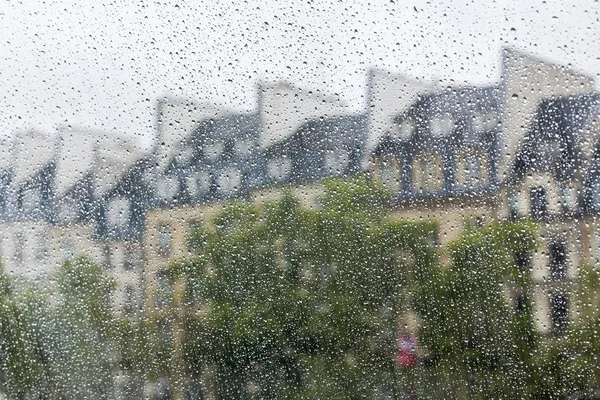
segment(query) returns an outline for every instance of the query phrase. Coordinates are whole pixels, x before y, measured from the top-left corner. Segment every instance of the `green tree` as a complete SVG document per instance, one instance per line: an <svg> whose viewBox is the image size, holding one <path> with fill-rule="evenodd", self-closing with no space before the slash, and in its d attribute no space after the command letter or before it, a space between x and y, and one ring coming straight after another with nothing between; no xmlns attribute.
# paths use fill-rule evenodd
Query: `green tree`
<svg viewBox="0 0 600 400"><path fill-rule="evenodd" d="M432 269L415 297L414 305L421 319L420 340L428 352L428 356L434 367L423 373L434 375L429 382L437 384L437 396L448 395L460 398L528 398L535 392L535 372L530 358L538 345L538 338L534 327L529 300L525 300L522 311L516 313L509 299L511 290L527 294L532 292L531 277L527 271L520 271L514 264L515 254L531 252L535 247L535 226L527 222L496 222L479 229L470 229L449 246L450 264ZM436 386L428 388L435 394Z"/></svg>
<svg viewBox="0 0 600 400"><path fill-rule="evenodd" d="M59 384L57 391L62 398L111 398L114 386L113 377L116 366L116 351L118 346L115 322L113 318L111 306L107 300L115 287L115 283L106 274L98 264L87 258L81 257L64 263L57 272L56 279L58 290L57 302L54 312L54 322L52 332L51 351L53 355L53 369Z"/></svg>
<svg viewBox="0 0 600 400"><path fill-rule="evenodd" d="M50 307L43 292L27 281L11 279L0 268L0 382L2 390L7 397L16 399L35 398L49 398L49 393L53 393L56 382L52 372L51 357L48 344L51 339L49 328L52 322L49 311Z"/></svg>
<svg viewBox="0 0 600 400"><path fill-rule="evenodd" d="M287 193L280 200L259 206L242 203L231 203L214 221L214 229L193 231L191 238L199 252L195 258L175 263L171 269L172 282L185 282L185 293L180 303L185 309L183 321L174 330L182 330L183 351L189 376L204 374L204 383L222 398L362 398L382 391L394 394L396 377L395 358L399 316L409 310L411 282L425 279L436 260L434 245L435 225L428 223L402 223L386 217L383 207L390 195L385 188L362 177L348 181L333 180L326 182L320 208L315 210L302 207L297 199Z"/></svg>

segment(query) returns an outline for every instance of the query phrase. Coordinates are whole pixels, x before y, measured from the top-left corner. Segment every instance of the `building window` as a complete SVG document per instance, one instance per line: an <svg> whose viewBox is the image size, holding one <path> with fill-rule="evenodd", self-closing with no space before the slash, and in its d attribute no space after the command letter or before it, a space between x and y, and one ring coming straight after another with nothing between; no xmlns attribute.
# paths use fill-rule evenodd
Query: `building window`
<svg viewBox="0 0 600 400"><path fill-rule="evenodd" d="M109 269L112 268L112 252L111 247L109 244L105 244L103 248L103 262L105 269Z"/></svg>
<svg viewBox="0 0 600 400"><path fill-rule="evenodd" d="M70 240L66 240L62 242L61 247L62 256L63 262L68 261L73 259L75 254L75 247L74 243Z"/></svg>
<svg viewBox="0 0 600 400"><path fill-rule="evenodd" d="M178 164L181 165L185 164L189 162L193 156L193 149L189 147L185 147L181 149L175 154L175 159Z"/></svg>
<svg viewBox="0 0 600 400"><path fill-rule="evenodd" d="M517 252L514 258L514 262L519 271L524 272L530 272L531 270L531 257L529 253L525 252Z"/></svg>
<svg viewBox="0 0 600 400"><path fill-rule="evenodd" d="M36 256L36 260L41 261L45 259L47 257L48 253L48 235L46 231L41 231L37 233L36 238L36 245L37 243L35 258Z"/></svg>
<svg viewBox="0 0 600 400"><path fill-rule="evenodd" d="M596 210L600 209L600 182L595 182L592 186L593 190L592 195L592 200L593 206Z"/></svg>
<svg viewBox="0 0 600 400"><path fill-rule="evenodd" d="M514 220L515 219L519 218L520 214L519 209L519 200L517 195L513 193L509 195L508 203L509 211L509 218Z"/></svg>
<svg viewBox="0 0 600 400"><path fill-rule="evenodd" d="M255 146L256 145L252 142L248 140L240 140L242 139L235 141L234 148L237 154L242 158L248 158L252 154L252 150Z"/></svg>
<svg viewBox="0 0 600 400"><path fill-rule="evenodd" d="M283 156L268 161L268 172L270 177L276 182L282 182L288 177L291 172L291 161L288 157Z"/></svg>
<svg viewBox="0 0 600 400"><path fill-rule="evenodd" d="M572 189L566 186L560 188L561 206L562 204L563 211L568 211L574 209L576 195Z"/></svg>
<svg viewBox="0 0 600 400"><path fill-rule="evenodd" d="M214 161L221 156L224 150L224 143L220 141L216 141L211 143L206 144L204 150L204 154L207 159L211 161Z"/></svg>
<svg viewBox="0 0 600 400"><path fill-rule="evenodd" d="M556 242L551 244L549 248L550 264L550 273L552 280L559 281L566 279L567 266L566 263L566 247L564 243Z"/></svg>
<svg viewBox="0 0 600 400"><path fill-rule="evenodd" d="M125 286L124 295L124 309L125 313L129 314L133 314L134 313L136 308L135 293L133 286L129 284Z"/></svg>
<svg viewBox="0 0 600 400"><path fill-rule="evenodd" d="M491 130L498 126L499 120L497 112L493 111L489 111L485 112L478 112L474 115L473 122L473 127L476 132L486 132Z"/></svg>
<svg viewBox="0 0 600 400"><path fill-rule="evenodd" d="M40 198L41 200L40 192L38 188L31 188L23 191L21 196L22 200L22 210L25 212L32 212L38 209L40 205Z"/></svg>
<svg viewBox="0 0 600 400"><path fill-rule="evenodd" d="M429 126L432 136L436 138L445 137L450 136L454 130L455 124L455 119L449 114L444 114L439 116L433 117L429 122Z"/></svg>
<svg viewBox="0 0 600 400"><path fill-rule="evenodd" d="M531 213L532 217L540 219L546 218L548 215L548 201L546 189L543 187L536 187L530 189L530 203Z"/></svg>
<svg viewBox="0 0 600 400"><path fill-rule="evenodd" d="M166 256L171 252L172 228L168 225L164 225L159 228L158 235L158 250L159 254Z"/></svg>
<svg viewBox="0 0 600 400"><path fill-rule="evenodd" d="M325 151L324 162L325 169L327 174L331 174L336 175L344 173L349 162L349 155L347 150L342 148L336 148L336 149Z"/></svg>
<svg viewBox="0 0 600 400"><path fill-rule="evenodd" d="M157 195L161 200L166 201L173 200L177 195L179 188L179 183L175 177L168 176L166 177L162 177L157 180Z"/></svg>
<svg viewBox="0 0 600 400"><path fill-rule="evenodd" d="M193 197L200 198L204 196L210 189L210 174L207 172L199 172L187 177L187 181L188 193Z"/></svg>
<svg viewBox="0 0 600 400"><path fill-rule="evenodd" d="M223 194L230 195L236 193L240 189L242 181L242 175L240 170L232 167L223 170L220 174L218 178L218 185L220 190Z"/></svg>
<svg viewBox="0 0 600 400"><path fill-rule="evenodd" d="M473 188L481 185L488 181L488 157L485 152L477 150L471 150L467 152L462 152L458 155L457 164L457 184L466 188Z"/></svg>
<svg viewBox="0 0 600 400"><path fill-rule="evenodd" d="M157 274L157 282L156 305L158 308L162 308L168 306L170 302L171 298L171 288L166 271L162 271Z"/></svg>
<svg viewBox="0 0 600 400"><path fill-rule="evenodd" d="M521 293L516 296L515 301L515 312L518 314L523 314L528 312L529 308L529 298L527 294Z"/></svg>
<svg viewBox="0 0 600 400"><path fill-rule="evenodd" d="M108 205L108 222L111 228L123 228L127 226L130 216L130 204L129 199L122 197L111 199Z"/></svg>
<svg viewBox="0 0 600 400"><path fill-rule="evenodd" d="M475 230L480 228L483 227L484 223L483 222L483 218L480 216L475 216L471 217L468 217L464 219L463 223L465 230Z"/></svg>
<svg viewBox="0 0 600 400"><path fill-rule="evenodd" d="M62 223L73 223L78 219L79 215L78 208L79 208L77 203L74 199L70 198L64 198L60 200L59 210L58 213L58 217Z"/></svg>
<svg viewBox="0 0 600 400"><path fill-rule="evenodd" d="M14 239L15 247L15 261L18 265L22 265L24 262L24 256L25 248L26 244L24 236L21 232L15 234L15 241Z"/></svg>
<svg viewBox="0 0 600 400"><path fill-rule="evenodd" d="M550 300L552 332L555 335L561 335L566 332L568 325L568 298L565 294L561 293L556 293L551 296Z"/></svg>
<svg viewBox="0 0 600 400"><path fill-rule="evenodd" d="M126 245L124 249L123 266L124 270L131 270L135 267L136 263L136 253L135 248L131 245Z"/></svg>
<svg viewBox="0 0 600 400"><path fill-rule="evenodd" d="M386 157L377 164L377 171L379 178L384 185L391 189L395 190L399 190L401 187L401 170L399 162L395 159L390 157Z"/></svg>
<svg viewBox="0 0 600 400"><path fill-rule="evenodd" d="M409 119L406 119L399 125L398 130L399 140L404 141L410 140L410 139L413 135L415 131L415 125L413 121Z"/></svg>
<svg viewBox="0 0 600 400"><path fill-rule="evenodd" d="M206 239L206 232L204 228L202 223L197 221L189 222L189 226L187 238L187 247L189 252L194 253L200 251Z"/></svg>
<svg viewBox="0 0 600 400"><path fill-rule="evenodd" d="M596 230L594 233L594 252L595 258L594 262L596 266L600 266L600 230Z"/></svg>
<svg viewBox="0 0 600 400"><path fill-rule="evenodd" d="M425 154L421 154L415 157L412 174L414 188L422 192L427 192L442 188L443 184L443 178L442 159L439 155L431 153L427 153Z"/></svg>

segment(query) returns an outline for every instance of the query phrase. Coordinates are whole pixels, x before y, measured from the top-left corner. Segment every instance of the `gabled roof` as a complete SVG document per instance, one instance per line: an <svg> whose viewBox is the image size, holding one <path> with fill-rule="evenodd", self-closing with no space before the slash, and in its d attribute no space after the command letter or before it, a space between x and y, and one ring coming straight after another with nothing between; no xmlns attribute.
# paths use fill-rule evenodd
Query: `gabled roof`
<svg viewBox="0 0 600 400"><path fill-rule="evenodd" d="M265 149L292 136L306 120L324 117L327 118L335 116L349 114L347 104L336 95L328 95L322 92L302 89L285 82L280 82L276 84L264 84L259 86L260 96L261 148Z"/></svg>
<svg viewBox="0 0 600 400"><path fill-rule="evenodd" d="M160 171L164 171L168 166L174 156L186 151L186 143L196 127L200 122L207 119L216 118L227 113L227 110L211 103L199 103L186 99L180 99L164 97L158 101L157 108L157 136L154 151L157 166Z"/></svg>
<svg viewBox="0 0 600 400"><path fill-rule="evenodd" d="M61 196L82 179L91 173L94 167L95 159L95 149L97 144L102 138L86 130L63 128L59 128L59 133L56 142L56 171L54 179L55 193L57 196Z"/></svg>
<svg viewBox="0 0 600 400"><path fill-rule="evenodd" d="M106 137L96 143L95 154L96 159L95 162L96 167L95 182L95 196L101 197L117 185L133 165L148 155L139 145L135 140L119 136L113 135Z"/></svg>
<svg viewBox="0 0 600 400"><path fill-rule="evenodd" d="M588 133L588 126L600 110L600 95L593 94L545 99L539 103L534 118L520 147L516 156L512 179L517 179L533 171L542 171L551 173L557 180L563 181L574 177L578 169L582 167L581 143L585 140Z"/></svg>
<svg viewBox="0 0 600 400"><path fill-rule="evenodd" d="M13 181L17 185L25 182L33 177L54 160L54 148L52 138L50 135L32 130L29 131L19 132L14 136L12 149Z"/></svg>

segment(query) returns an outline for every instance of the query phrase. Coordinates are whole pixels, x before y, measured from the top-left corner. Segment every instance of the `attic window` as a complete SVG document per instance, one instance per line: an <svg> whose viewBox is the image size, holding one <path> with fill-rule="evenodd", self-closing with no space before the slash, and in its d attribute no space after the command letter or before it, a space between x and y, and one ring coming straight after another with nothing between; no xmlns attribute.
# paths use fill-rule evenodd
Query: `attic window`
<svg viewBox="0 0 600 400"><path fill-rule="evenodd" d="M32 188L27 190L22 193L22 203L23 211L27 212L31 212L35 210L39 207L40 201L41 195L40 197L40 192L38 188Z"/></svg>
<svg viewBox="0 0 600 400"><path fill-rule="evenodd" d="M458 155L456 168L457 172L457 183L461 186L467 188L473 188L481 185L488 180L488 158L485 152L478 150L471 150L462 152Z"/></svg>
<svg viewBox="0 0 600 400"><path fill-rule="evenodd" d="M413 164L412 173L413 187L420 192L428 192L442 188L443 184L443 165L441 156L433 153L423 153L416 156Z"/></svg>
<svg viewBox="0 0 600 400"><path fill-rule="evenodd" d="M214 161L220 157L224 150L224 143L222 142L214 142L206 145L204 149L204 154L206 158L212 161Z"/></svg>
<svg viewBox="0 0 600 400"><path fill-rule="evenodd" d="M400 140L405 141L409 140L413 135L415 130L415 125L413 121L409 119L405 119L407 120L402 121L398 129L398 133L399 137Z"/></svg>
<svg viewBox="0 0 600 400"><path fill-rule="evenodd" d="M231 167L232 168L227 168L220 173L218 180L218 184L221 190L225 194L232 194L238 191L240 188L242 177L241 173L238 169Z"/></svg>
<svg viewBox="0 0 600 400"><path fill-rule="evenodd" d="M127 198L120 197L111 199L108 205L108 221L110 226L114 228L119 228L125 226L129 220L130 212L130 204Z"/></svg>
<svg viewBox="0 0 600 400"><path fill-rule="evenodd" d="M268 161L268 172L271 178L276 182L280 182L287 178L291 171L291 160L286 157L282 156Z"/></svg>
<svg viewBox="0 0 600 400"><path fill-rule="evenodd" d="M444 114L437 116L433 117L429 122L429 126L431 134L434 138L438 138L450 136L454 130L455 120L450 114Z"/></svg>
<svg viewBox="0 0 600 400"><path fill-rule="evenodd" d="M377 163L377 169L376 173L383 184L389 188L395 190L399 190L401 187L401 172L400 165L398 161L390 157L386 157Z"/></svg>
<svg viewBox="0 0 600 400"><path fill-rule="evenodd" d="M475 131L480 132L485 132L489 131L493 129L497 126L499 121L497 112L493 111L484 111L475 113L473 120L473 127Z"/></svg>
<svg viewBox="0 0 600 400"><path fill-rule="evenodd" d="M530 190L530 199L531 215L535 218L546 218L548 215L548 201L546 189L543 187L535 187Z"/></svg>
<svg viewBox="0 0 600 400"><path fill-rule="evenodd" d="M242 139L235 141L234 148L239 156L243 158L247 158L251 155L253 146L254 146L252 142L248 140L240 140Z"/></svg>
<svg viewBox="0 0 600 400"><path fill-rule="evenodd" d="M188 191L192 197L201 197L209 191L210 187L210 174L207 172L199 172L192 175L187 178Z"/></svg>
<svg viewBox="0 0 600 400"><path fill-rule="evenodd" d="M169 200L174 198L177 194L179 187L178 181L173 177L168 176L158 179L157 186L157 193L161 200Z"/></svg>
<svg viewBox="0 0 600 400"><path fill-rule="evenodd" d="M348 150L341 148L337 148L332 150L326 151L325 156L324 162L327 173L336 175L344 172L348 164L349 160Z"/></svg>

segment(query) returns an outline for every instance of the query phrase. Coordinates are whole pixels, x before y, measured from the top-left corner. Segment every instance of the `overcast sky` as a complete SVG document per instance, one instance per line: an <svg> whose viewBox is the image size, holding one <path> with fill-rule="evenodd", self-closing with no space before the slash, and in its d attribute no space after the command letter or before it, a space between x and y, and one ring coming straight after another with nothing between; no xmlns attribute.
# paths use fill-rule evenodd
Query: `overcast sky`
<svg viewBox="0 0 600 400"><path fill-rule="evenodd" d="M555 0L503 1L334 1L284 2L275 0L221 1L178 1L164 0L149 2L89 0L58 1L0 0L0 137L31 126L51 133L59 123L136 135L148 144L154 128L154 108L157 98L164 95L210 101L237 110L256 109L256 85L258 81L286 80L298 86L340 94L356 111L364 107L366 69L374 66L426 80L437 80L447 85L492 83L499 79L500 49L507 44L549 60L570 65L600 81L600 4L596 1Z"/></svg>

